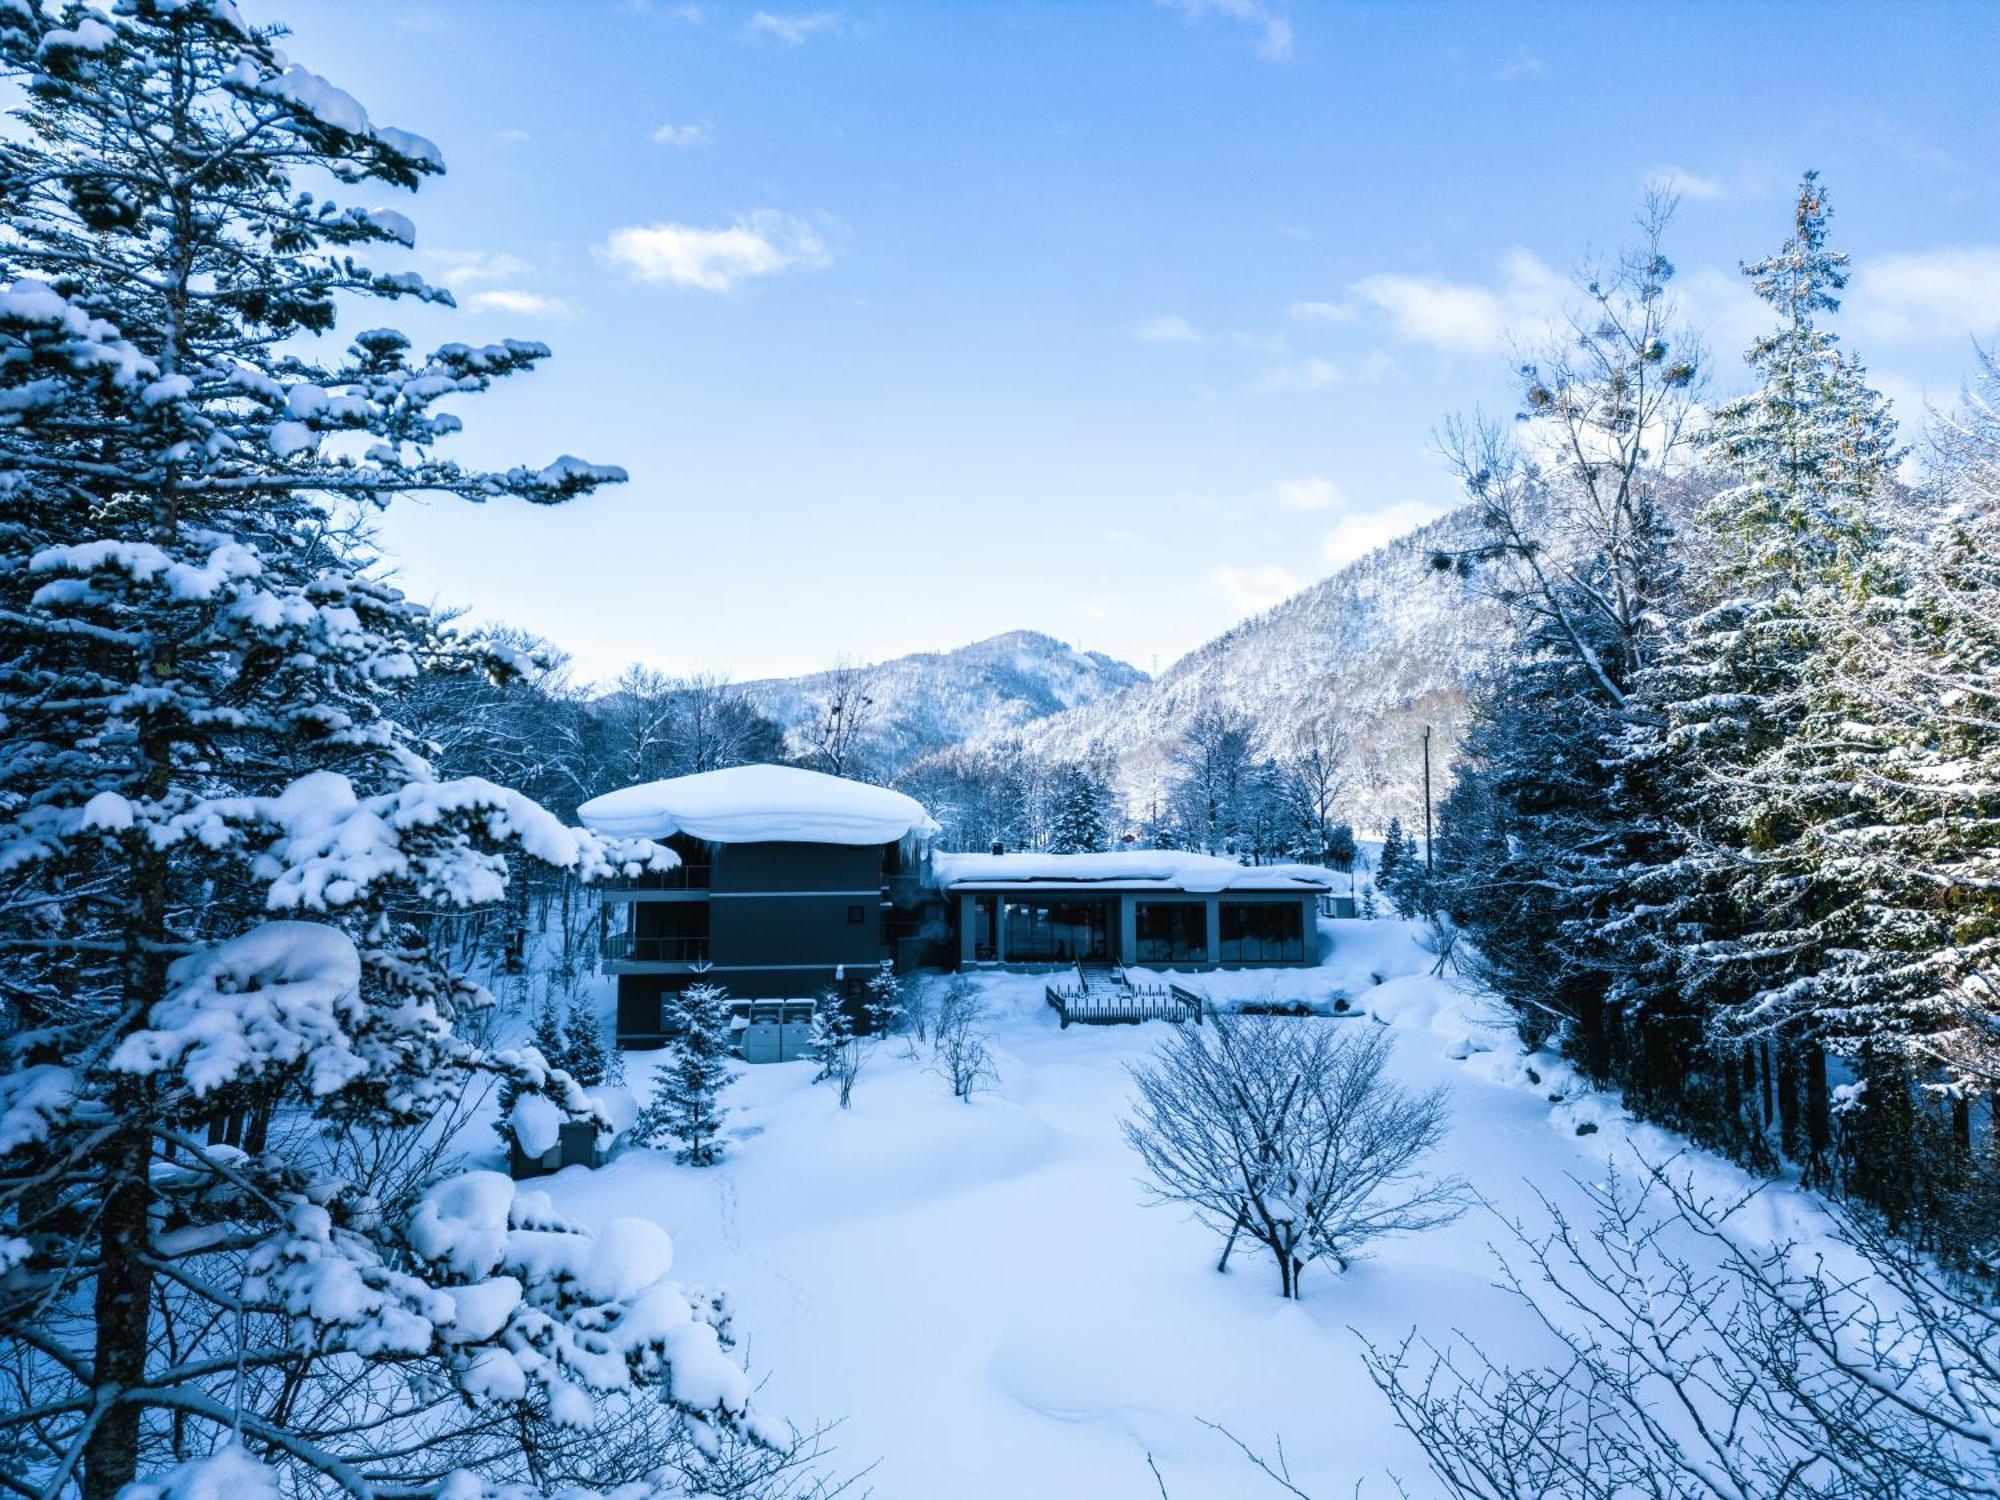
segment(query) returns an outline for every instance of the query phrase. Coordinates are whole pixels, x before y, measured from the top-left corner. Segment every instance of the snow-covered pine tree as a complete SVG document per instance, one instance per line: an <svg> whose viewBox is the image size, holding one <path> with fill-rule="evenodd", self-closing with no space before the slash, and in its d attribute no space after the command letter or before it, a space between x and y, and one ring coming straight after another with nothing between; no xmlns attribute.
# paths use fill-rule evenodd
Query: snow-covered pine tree
<svg viewBox="0 0 2000 1500"><path fill-rule="evenodd" d="M1817 974L1843 941L1841 912L1866 892L1843 881L1822 855L1818 829L1843 818L1842 735L1803 734L1816 682L1836 664L1829 647L1832 624L1885 586L1880 543L1898 455L1888 406L1822 322L1846 282L1845 257L1827 244L1827 196L1814 173L1799 184L1792 233L1777 253L1744 269L1779 321L1746 354L1758 387L1716 408L1704 445L1730 481L1697 512L1698 567L1688 580L1691 607L1642 684L1624 759L1630 777L1651 781L1662 833L1630 888L1631 932L1644 957L1628 973L1634 1004L1697 1004L1714 1019L1709 1040L1729 1049L1735 1104L1759 1128L1775 1127L1781 1148L1816 1172L1826 1169L1830 1133Z"/></svg>
<svg viewBox="0 0 2000 1500"><path fill-rule="evenodd" d="M863 1005L869 1033L877 1037L886 1037L902 1028L906 1012L903 980L896 974L893 962L884 958L869 979Z"/></svg>
<svg viewBox="0 0 2000 1500"><path fill-rule="evenodd" d="M817 1066L813 1083L830 1082L835 1084L841 1108L850 1108L852 1091L862 1062L863 1047L840 992L829 989L820 998L815 1008L811 1028L810 1054Z"/></svg>
<svg viewBox="0 0 2000 1500"><path fill-rule="evenodd" d="M2000 1087L2000 1007L1989 979L2000 947L1999 758L1988 710L2000 675L2000 380L1988 358L1982 382L1939 419L1927 474L1914 496L1879 512L1889 539L1876 570L1895 587L1845 591L1815 617L1817 652L1801 679L1799 732L1767 784L1787 794L1793 781L1826 786L1812 797L1813 820L1779 854L1811 882L1816 962L1802 972L1811 987L1785 993L1857 1078L1837 1109L1839 1167L1844 1186L1883 1210L1891 1226L1953 1256L1988 1255L2000 1224L1991 1112L1976 1109ZM1985 1150L1974 1136L1984 1114Z"/></svg>
<svg viewBox="0 0 2000 1500"><path fill-rule="evenodd" d="M721 1349L722 1308L666 1282L667 1237L650 1224L619 1224L604 1242L557 1221L497 1173L428 1179L436 1149L363 1151L355 1141L421 1130L482 1079L502 1074L589 1118L575 1083L519 1054L486 1054L453 1027L482 992L435 962L418 923L427 912L501 900L509 849L588 876L662 850L610 850L502 785L434 778L385 709L420 672L461 662L463 645L364 567L331 509L416 491L553 504L623 475L572 459L494 474L465 468L434 451L461 423L438 406L540 362L539 344L450 345L416 358L401 333L372 327L342 349L325 337L349 298L449 299L410 274L372 271L360 256L413 238L400 212L321 196L413 188L442 168L428 141L372 122L357 100L286 58L224 0L0 6L0 61L16 103L0 169L0 663L0 994L7 1012L0 1072L0 1362L11 1382L0 1425L10 1481L28 1493L110 1500L134 1480L239 1448L280 1470L290 1492L470 1496L543 1483L534 1434L584 1431L603 1405L676 1412L711 1429L746 1425L749 1382ZM654 1476L671 1456L655 1446L643 1475L600 1464L596 1483Z"/></svg>
<svg viewBox="0 0 2000 1500"><path fill-rule="evenodd" d="M1400 818L1392 816L1377 858L1374 884L1381 894L1393 900L1393 894L1405 856L1405 837Z"/></svg>
<svg viewBox="0 0 2000 1500"><path fill-rule="evenodd" d="M531 1040L548 1065L575 1074L569 1063L570 1040L563 1016L557 1007L552 996L546 996L537 1010L531 1033Z"/></svg>
<svg viewBox="0 0 2000 1500"><path fill-rule="evenodd" d="M571 1000L563 1020L564 1058L563 1067L578 1083L587 1088L596 1088L610 1080L613 1064L594 1005L587 996L577 996Z"/></svg>
<svg viewBox="0 0 2000 1500"><path fill-rule="evenodd" d="M1108 788L1083 765L1066 763L1053 770L1049 798L1051 804L1047 851L1062 854L1097 852L1108 847L1110 839L1108 808L1111 795Z"/></svg>
<svg viewBox="0 0 2000 1500"><path fill-rule="evenodd" d="M725 987L701 980L670 996L667 1021L672 1033L666 1061L655 1071L651 1096L631 1135L640 1143L677 1142L676 1159L687 1165L708 1166L720 1161L725 1151L718 1135L728 1113L719 1096L729 1079L732 1007Z"/></svg>

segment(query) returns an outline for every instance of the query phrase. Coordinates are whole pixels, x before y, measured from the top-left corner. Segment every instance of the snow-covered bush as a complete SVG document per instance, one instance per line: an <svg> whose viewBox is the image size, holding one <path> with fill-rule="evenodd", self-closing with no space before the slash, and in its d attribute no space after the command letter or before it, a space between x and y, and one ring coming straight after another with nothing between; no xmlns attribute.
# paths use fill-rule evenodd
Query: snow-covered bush
<svg viewBox="0 0 2000 1500"><path fill-rule="evenodd" d="M1343 1270L1369 1242L1386 1235L1435 1227L1459 1216L1466 1191L1461 1181L1423 1177L1419 1164L1444 1136L1445 1116L1441 1093L1407 1094L1383 1076L1391 1051L1386 1031L1316 1021L1216 1015L1205 1026L1181 1025L1152 1060L1131 1068L1139 1098L1125 1135L1146 1166L1156 1201L1182 1205L1226 1237L1217 1270L1224 1270L1239 1235L1266 1248L1278 1266L1282 1296L1295 1299L1305 1267L1328 1258Z"/></svg>

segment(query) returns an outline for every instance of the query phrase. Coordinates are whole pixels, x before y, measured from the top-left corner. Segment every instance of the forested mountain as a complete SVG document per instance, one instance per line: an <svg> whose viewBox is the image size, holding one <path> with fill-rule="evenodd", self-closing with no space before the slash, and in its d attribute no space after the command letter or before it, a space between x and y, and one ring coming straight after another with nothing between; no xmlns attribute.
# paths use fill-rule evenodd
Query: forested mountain
<svg viewBox="0 0 2000 1500"><path fill-rule="evenodd" d="M1139 669L1101 653L1080 650L1037 631L1017 630L946 651L918 653L867 666L846 666L792 678L762 679L741 684L737 691L781 727L796 745L810 745L831 703L846 701L860 722L857 734L875 768L891 772L926 754L970 738L995 738L1017 733L1036 720L1092 704L1148 679Z"/></svg>
<svg viewBox="0 0 2000 1500"><path fill-rule="evenodd" d="M1433 726L1433 763L1443 769L1467 720L1468 685L1494 658L1508 631L1503 610L1453 575L1433 568L1432 557L1470 543L1472 513L1461 509L1401 537L1188 654L1157 677L1038 722L985 731L973 737L984 744L1009 735L1050 759L1075 760L1108 753L1134 818L1143 818L1170 773L1169 757L1199 710L1215 707L1255 722L1266 753L1282 757L1309 723L1329 723L1348 737L1347 788L1341 811L1365 831L1379 831L1392 815L1421 816L1421 735L1424 724Z"/></svg>

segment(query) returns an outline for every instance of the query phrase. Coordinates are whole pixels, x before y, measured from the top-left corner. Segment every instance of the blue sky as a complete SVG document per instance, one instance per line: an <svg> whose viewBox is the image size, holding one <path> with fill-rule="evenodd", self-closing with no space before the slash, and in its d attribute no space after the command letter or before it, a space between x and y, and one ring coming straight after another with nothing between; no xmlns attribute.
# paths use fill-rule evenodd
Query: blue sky
<svg viewBox="0 0 2000 1500"><path fill-rule="evenodd" d="M1009 628L1033 627L1152 668L1456 499L1431 437L1452 410L1508 407L1507 330L1539 327L1579 258L1623 244L1648 179L1672 177L1683 197L1669 248L1724 388L1759 317L1733 268L1781 239L1797 172L1821 169L1856 273L1841 328L1907 417L1954 391L2000 323L2000 134L1991 98L2000 4L1290 5L1271 0L747 4L622 0L288 0L294 58L357 94L376 117L438 140L452 170L413 201L421 268L457 289L461 312L401 318L416 336L544 338L556 354L540 373L466 406L468 460L539 463L563 451L629 468L631 484L555 511L404 505L382 527L409 590L542 632L600 676L631 660L749 677L962 643Z"/></svg>

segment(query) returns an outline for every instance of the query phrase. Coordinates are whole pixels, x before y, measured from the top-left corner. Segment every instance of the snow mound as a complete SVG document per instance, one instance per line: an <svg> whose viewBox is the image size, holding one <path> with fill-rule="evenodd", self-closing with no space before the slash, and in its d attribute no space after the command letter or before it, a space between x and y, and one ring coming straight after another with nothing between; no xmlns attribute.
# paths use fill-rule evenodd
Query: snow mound
<svg viewBox="0 0 2000 1500"><path fill-rule="evenodd" d="M1198 892L1249 890L1306 892L1332 889L1333 876L1323 868L1292 864L1245 866L1229 858L1183 851L1125 850L1083 854L1014 853L938 853L932 861L938 882L945 887L1018 882L1079 883L1166 888Z"/></svg>
<svg viewBox="0 0 2000 1500"><path fill-rule="evenodd" d="M920 803L902 793L800 768L772 765L747 765L641 784L609 793L583 804L578 813L587 828L610 837L662 839L676 833L719 844L783 841L845 845L870 845L897 842L913 833L931 833L936 826Z"/></svg>

